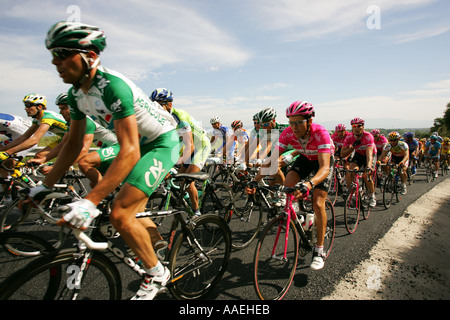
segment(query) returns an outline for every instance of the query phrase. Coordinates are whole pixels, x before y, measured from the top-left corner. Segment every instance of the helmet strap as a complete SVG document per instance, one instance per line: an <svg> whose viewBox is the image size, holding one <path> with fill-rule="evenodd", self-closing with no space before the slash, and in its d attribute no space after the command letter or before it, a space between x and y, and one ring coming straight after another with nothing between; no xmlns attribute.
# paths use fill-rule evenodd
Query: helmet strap
<svg viewBox="0 0 450 320"><path fill-rule="evenodd" d="M92 58L88 58L87 54L83 52L79 53L85 63L86 67L86 70L84 74L83 74L78 82L74 84L75 89L79 89L84 82L90 77L91 70L97 67L100 63L100 59L98 56L93 62L91 66L91 63L93 59Z"/></svg>

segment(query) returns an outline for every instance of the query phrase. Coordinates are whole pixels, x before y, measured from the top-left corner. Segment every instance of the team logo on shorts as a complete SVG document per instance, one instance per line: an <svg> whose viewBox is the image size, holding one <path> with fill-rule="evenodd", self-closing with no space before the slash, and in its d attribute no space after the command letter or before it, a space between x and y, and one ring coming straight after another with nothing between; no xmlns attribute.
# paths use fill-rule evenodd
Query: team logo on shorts
<svg viewBox="0 0 450 320"><path fill-rule="evenodd" d="M153 159L154 163L145 174L145 181L147 185L151 188L152 188L160 182L162 178L166 171L162 166L162 162L157 160L158 159Z"/></svg>

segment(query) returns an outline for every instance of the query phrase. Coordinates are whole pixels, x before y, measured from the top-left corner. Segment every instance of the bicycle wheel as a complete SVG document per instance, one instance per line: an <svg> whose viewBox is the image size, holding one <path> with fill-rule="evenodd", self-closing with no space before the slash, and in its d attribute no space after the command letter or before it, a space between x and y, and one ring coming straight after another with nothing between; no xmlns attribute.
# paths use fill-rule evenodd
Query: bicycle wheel
<svg viewBox="0 0 450 320"><path fill-rule="evenodd" d="M333 172L333 174L328 192L328 197L332 204L334 205L336 201L339 191L339 182L337 170L335 169Z"/></svg>
<svg viewBox="0 0 450 320"><path fill-rule="evenodd" d="M60 248L70 232L69 228L63 227L57 227L49 223L37 213L34 210L36 209L29 207L22 210L17 207L19 200L18 198L5 209L0 217L0 232L9 231L13 231L22 232L35 235L43 239L53 245L55 249ZM34 251L26 252L23 250L16 249L12 246L9 246L9 250L16 252L16 254L33 256L34 255L40 255L39 251ZM56 203L54 208L46 208L47 214L51 215L53 211L57 208Z"/></svg>
<svg viewBox="0 0 450 320"><path fill-rule="evenodd" d="M367 187L364 182L364 184L363 191L360 196L361 207L361 211L364 219L368 219L370 215L371 209L370 203L371 199L368 192Z"/></svg>
<svg viewBox="0 0 450 320"><path fill-rule="evenodd" d="M388 209L391 205L392 204L395 193L395 182L392 176L390 176L392 175L388 176L385 182L385 185L383 189L383 204L386 209Z"/></svg>
<svg viewBox="0 0 450 320"><path fill-rule="evenodd" d="M92 256L86 262L83 256L75 249L66 249L45 255L33 261L24 268L14 273L4 282L0 285L0 300L71 300L75 299L80 300L119 300L121 297L121 282L119 273L113 262L100 252L92 252ZM79 271L82 264L88 264L88 268L83 273L80 286L76 281L79 275Z"/></svg>
<svg viewBox="0 0 450 320"><path fill-rule="evenodd" d="M347 231L351 234L355 232L357 228L359 221L361 208L361 204L358 190L356 188L352 187L348 194L344 207L344 216L345 224Z"/></svg>
<svg viewBox="0 0 450 320"><path fill-rule="evenodd" d="M24 267L35 257L52 252L54 249L49 243L36 236L25 233L8 231L10 232L6 232L0 233L0 283L16 271ZM26 253L31 252L37 252L39 253L31 256L22 254L22 252Z"/></svg>
<svg viewBox="0 0 450 320"><path fill-rule="evenodd" d="M426 179L429 184L433 179L434 177L433 169L431 167L427 166L426 171Z"/></svg>
<svg viewBox="0 0 450 320"><path fill-rule="evenodd" d="M298 261L298 249L299 245L298 234L294 222L290 221L288 235L286 232L286 216L279 216L269 222L261 234L256 248L254 260L254 285L258 298L262 300L279 300L284 297L293 281ZM285 239L287 239L287 248L285 245ZM286 255L284 258L284 252L286 248Z"/></svg>
<svg viewBox="0 0 450 320"><path fill-rule="evenodd" d="M250 244L256 237L262 224L263 212L263 208L260 206L255 204L250 195L245 198L245 204L241 210L229 210L225 219L229 226L231 232L232 242L232 249L239 250L248 247Z"/></svg>
<svg viewBox="0 0 450 320"><path fill-rule="evenodd" d="M209 214L197 217L191 220L193 228L191 230L195 238L194 240L186 233L182 232L178 234L169 258L169 267L172 278L171 282L168 286L173 297L180 300L185 299L199 299L204 297L212 291L219 283L227 267L230 256L231 248L231 237L229 228L226 222L221 218L215 215Z"/></svg>
<svg viewBox="0 0 450 320"><path fill-rule="evenodd" d="M202 198L201 202L200 213L205 214L210 213L217 214L223 218L227 215L227 211L231 209L233 206L232 202L233 198L232 193L229 186L224 183L214 183L214 185L209 185L205 191L205 193Z"/></svg>

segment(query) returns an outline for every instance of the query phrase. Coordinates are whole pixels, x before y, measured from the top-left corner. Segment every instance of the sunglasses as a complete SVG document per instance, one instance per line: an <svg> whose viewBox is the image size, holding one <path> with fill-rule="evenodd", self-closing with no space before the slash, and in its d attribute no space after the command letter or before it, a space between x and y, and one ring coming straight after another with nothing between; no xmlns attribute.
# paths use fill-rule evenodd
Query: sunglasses
<svg viewBox="0 0 450 320"><path fill-rule="evenodd" d="M57 48L52 48L54 49L50 49L50 51L53 57L56 58L63 60L71 56L75 53L86 53L89 51L80 49Z"/></svg>
<svg viewBox="0 0 450 320"><path fill-rule="evenodd" d="M25 104L25 108L29 108L36 107L39 105L27 103Z"/></svg>
<svg viewBox="0 0 450 320"><path fill-rule="evenodd" d="M361 124L355 124L351 126L354 128L360 128L364 126Z"/></svg>
<svg viewBox="0 0 450 320"><path fill-rule="evenodd" d="M264 127L268 127L272 122L268 122L264 123L259 124Z"/></svg>
<svg viewBox="0 0 450 320"><path fill-rule="evenodd" d="M295 121L289 121L289 125L293 127L294 126L300 126L302 124L307 122L309 120L305 119L303 120L293 122Z"/></svg>

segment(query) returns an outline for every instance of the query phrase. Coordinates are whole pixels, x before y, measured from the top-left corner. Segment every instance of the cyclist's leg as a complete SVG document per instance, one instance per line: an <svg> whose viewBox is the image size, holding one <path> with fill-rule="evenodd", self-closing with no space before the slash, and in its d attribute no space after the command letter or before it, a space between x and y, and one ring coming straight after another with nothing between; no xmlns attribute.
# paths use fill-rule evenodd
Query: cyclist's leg
<svg viewBox="0 0 450 320"><path fill-rule="evenodd" d="M92 188L99 182L101 181L103 177L102 173L104 173L118 153L121 147L117 144L110 147L100 149L95 151L88 154L80 160L78 164L81 171L88 179Z"/></svg>

